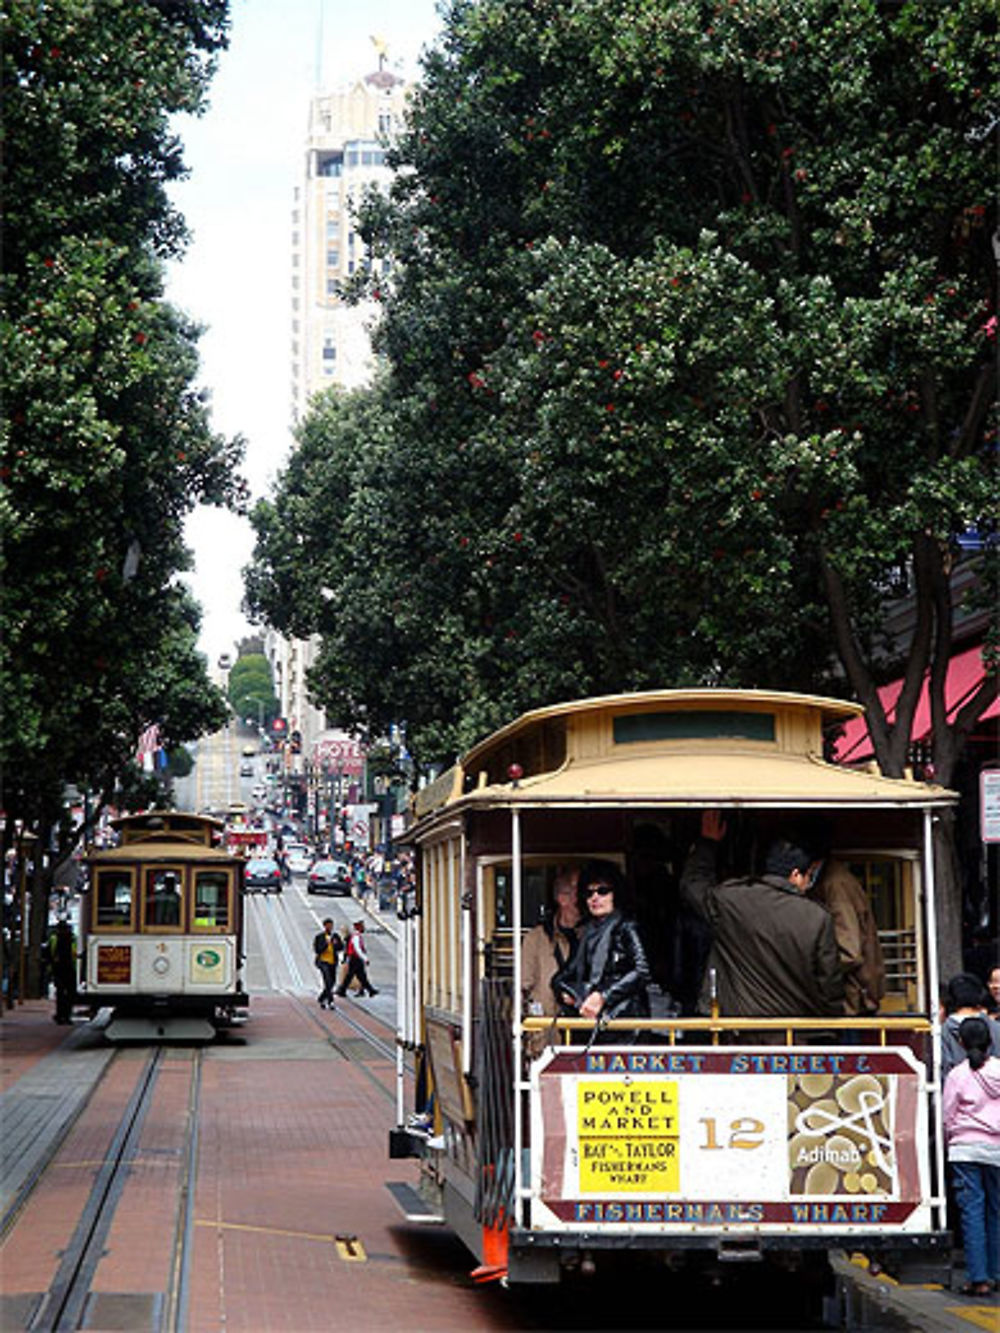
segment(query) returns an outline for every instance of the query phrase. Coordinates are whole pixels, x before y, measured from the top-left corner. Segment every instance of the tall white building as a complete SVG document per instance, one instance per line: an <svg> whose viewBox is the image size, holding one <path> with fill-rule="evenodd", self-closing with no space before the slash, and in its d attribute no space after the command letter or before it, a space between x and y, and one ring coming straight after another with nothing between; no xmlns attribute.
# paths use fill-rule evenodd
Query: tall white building
<svg viewBox="0 0 1000 1333"><path fill-rule="evenodd" d="M369 329L380 308L373 300L350 306L341 295L342 284L358 273L371 271L371 261L357 232L356 210L367 187L387 189L392 175L385 162L386 146L401 126L409 85L386 69L383 47L378 70L340 90L315 96L310 102L302 178L295 192L292 220L291 357L293 418L297 424L307 413L311 397L334 384L349 388L362 386L374 371ZM307 757L328 723L323 713L309 703L304 676L318 652L318 641L286 641L269 634L267 646L279 699L290 729L302 732L302 757Z"/></svg>
<svg viewBox="0 0 1000 1333"><path fill-rule="evenodd" d="M371 263L356 229L356 211L367 188L387 189L392 175L385 163L385 146L399 129L407 90L401 79L382 68L345 89L313 98L310 107L303 182L296 191L292 231L292 387L296 421L305 414L310 396L334 383L353 389L369 380L372 370L369 330L378 308L374 301L348 306L339 293L342 284L356 274L370 270Z"/></svg>

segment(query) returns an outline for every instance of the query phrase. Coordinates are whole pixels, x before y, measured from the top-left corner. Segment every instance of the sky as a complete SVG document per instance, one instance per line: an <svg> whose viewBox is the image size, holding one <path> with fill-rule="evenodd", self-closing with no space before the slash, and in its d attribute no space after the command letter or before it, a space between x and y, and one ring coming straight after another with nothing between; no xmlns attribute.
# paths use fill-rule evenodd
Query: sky
<svg viewBox="0 0 1000 1333"><path fill-rule="evenodd" d="M171 188L171 198L193 235L183 260L168 267L166 298L202 324L200 386L209 390L213 428L226 436L241 435L247 440L244 472L254 498L267 494L290 449L290 248L293 190L302 168L309 98L373 71L379 62L371 37L387 39L389 68L409 79L419 76L418 55L441 30L433 0L232 0L231 40L212 83L208 110L199 118L179 117L174 125L183 142L189 178ZM200 645L212 664L253 629L240 612L243 591L241 571L252 555L253 535L248 521L215 509L201 508L190 518L186 533L196 561L188 580L204 611Z"/></svg>

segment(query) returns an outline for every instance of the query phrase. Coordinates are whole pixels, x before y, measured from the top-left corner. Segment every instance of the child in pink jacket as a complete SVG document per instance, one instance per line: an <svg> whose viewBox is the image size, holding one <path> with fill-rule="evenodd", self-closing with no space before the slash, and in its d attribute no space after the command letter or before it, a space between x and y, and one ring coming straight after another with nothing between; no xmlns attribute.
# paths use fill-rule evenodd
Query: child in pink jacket
<svg viewBox="0 0 1000 1333"><path fill-rule="evenodd" d="M943 1090L943 1116L949 1166L962 1223L968 1279L962 1290L965 1295L986 1296L1000 1284L1000 1059L989 1055L991 1033L983 1017L969 1017L963 1020L957 1034L968 1058L949 1071Z"/></svg>

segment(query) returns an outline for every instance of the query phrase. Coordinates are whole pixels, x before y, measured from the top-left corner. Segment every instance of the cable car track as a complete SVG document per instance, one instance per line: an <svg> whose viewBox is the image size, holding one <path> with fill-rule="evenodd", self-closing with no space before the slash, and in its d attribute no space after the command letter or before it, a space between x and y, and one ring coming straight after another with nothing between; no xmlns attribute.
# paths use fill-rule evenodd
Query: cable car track
<svg viewBox="0 0 1000 1333"><path fill-rule="evenodd" d="M302 997L286 990L284 993L309 1022L320 1031L335 1050L364 1074L374 1086L390 1100L396 1101L395 1077L396 1046L390 1044L368 1028L347 1011L345 1004L341 1004L332 1012L332 1016L349 1027L372 1048L375 1053L385 1059L391 1066L388 1082L381 1080L377 1074L327 1024L322 1016L314 1012ZM412 1073L412 1062L407 1059L407 1072ZM374 1021L381 1023L380 1019L374 1017Z"/></svg>
<svg viewBox="0 0 1000 1333"><path fill-rule="evenodd" d="M87 1314L87 1304L117 1211L134 1165L140 1159L143 1128L154 1099L166 1047L158 1046L150 1050L113 1135L47 1293L27 1328L35 1333L68 1333L81 1327ZM178 1333L185 1327L194 1183L197 1159L197 1132L201 1079L201 1050L194 1050L184 1134L169 1282L160 1329ZM118 1051L112 1064L125 1054Z"/></svg>

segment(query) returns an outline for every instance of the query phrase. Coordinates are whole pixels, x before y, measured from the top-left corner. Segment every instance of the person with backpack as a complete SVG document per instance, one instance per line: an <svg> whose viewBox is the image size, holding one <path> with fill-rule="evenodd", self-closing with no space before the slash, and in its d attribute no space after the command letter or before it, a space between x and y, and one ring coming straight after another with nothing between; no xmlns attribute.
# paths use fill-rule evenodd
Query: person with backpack
<svg viewBox="0 0 1000 1333"><path fill-rule="evenodd" d="M347 959L347 967L346 972L336 993L341 997L345 997L352 980L358 980L360 995L376 996L378 992L371 984L367 974L368 958L364 936L365 924L363 920L354 921L353 929L348 938L346 953Z"/></svg>
<svg viewBox="0 0 1000 1333"><path fill-rule="evenodd" d="M323 985L318 1001L321 1008L335 1009L334 990L336 982L338 958L344 949L344 944L339 934L335 931L332 919L328 918L323 921L323 930L314 937L315 963L321 974Z"/></svg>
<svg viewBox="0 0 1000 1333"><path fill-rule="evenodd" d="M967 1279L961 1290L963 1295L985 1297L1000 1286L1000 1059L990 1054L992 1034L985 1017L971 1016L964 1019L958 1028L958 1038L967 1058L952 1068L945 1081L943 1095L943 1120L950 1174L962 1223Z"/></svg>

